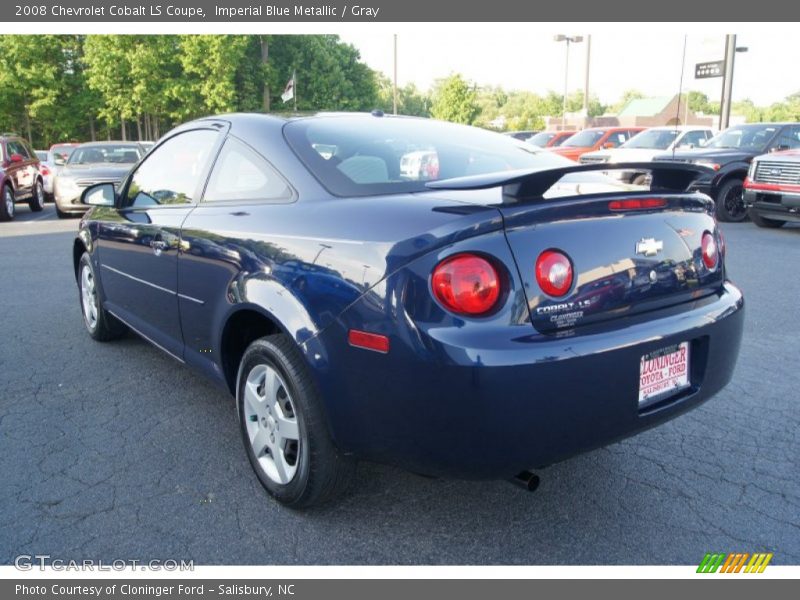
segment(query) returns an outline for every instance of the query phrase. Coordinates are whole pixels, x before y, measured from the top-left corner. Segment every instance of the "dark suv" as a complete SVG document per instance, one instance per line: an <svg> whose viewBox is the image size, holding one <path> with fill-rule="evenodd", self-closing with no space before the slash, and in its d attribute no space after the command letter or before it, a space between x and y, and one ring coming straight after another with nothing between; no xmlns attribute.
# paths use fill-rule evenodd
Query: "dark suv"
<svg viewBox="0 0 800 600"><path fill-rule="evenodd" d="M743 184L753 158L761 154L800 147L800 123L759 123L733 126L718 134L702 147L689 150L656 156L653 160L684 162L707 166L708 173L694 182L690 189L702 192L710 196L715 201L717 218L721 221L734 222L744 221L748 215L743 198Z"/></svg>
<svg viewBox="0 0 800 600"><path fill-rule="evenodd" d="M26 140L14 135L0 135L0 192L3 198L0 202L0 221L8 221L14 219L16 202L26 201L33 212L44 210L45 196L42 177L39 171L40 162L37 156Z"/></svg>

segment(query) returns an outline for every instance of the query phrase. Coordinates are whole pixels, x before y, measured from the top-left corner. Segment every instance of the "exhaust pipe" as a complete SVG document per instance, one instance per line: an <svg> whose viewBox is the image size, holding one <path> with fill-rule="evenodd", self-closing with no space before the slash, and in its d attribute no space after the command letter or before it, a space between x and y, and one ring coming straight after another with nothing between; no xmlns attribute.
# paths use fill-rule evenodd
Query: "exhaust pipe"
<svg viewBox="0 0 800 600"><path fill-rule="evenodd" d="M527 470L519 473L509 481L514 484L523 488L530 492L534 492L538 488L540 481L539 476L532 472Z"/></svg>

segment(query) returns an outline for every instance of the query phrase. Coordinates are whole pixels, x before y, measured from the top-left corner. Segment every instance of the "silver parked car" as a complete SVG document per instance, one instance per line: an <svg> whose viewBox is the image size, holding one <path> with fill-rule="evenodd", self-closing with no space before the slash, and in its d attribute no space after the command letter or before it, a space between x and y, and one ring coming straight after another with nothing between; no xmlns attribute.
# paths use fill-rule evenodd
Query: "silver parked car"
<svg viewBox="0 0 800 600"><path fill-rule="evenodd" d="M129 171L147 152L139 142L110 141L112 142L91 142L82 144L75 148L55 178L54 193L57 213L60 218L84 213L88 207L80 203L80 195L85 188L98 183L112 183L117 184L122 181Z"/></svg>

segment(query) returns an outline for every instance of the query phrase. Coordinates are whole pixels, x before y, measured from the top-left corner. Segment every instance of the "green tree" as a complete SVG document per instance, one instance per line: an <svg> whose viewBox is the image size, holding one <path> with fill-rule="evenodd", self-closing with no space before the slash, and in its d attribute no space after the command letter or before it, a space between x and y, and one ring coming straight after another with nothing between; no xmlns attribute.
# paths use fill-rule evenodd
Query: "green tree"
<svg viewBox="0 0 800 600"><path fill-rule="evenodd" d="M354 46L340 42L338 35L288 35L272 37L269 50L269 61L268 84L271 91L271 105L273 110L285 110L293 108L294 102L284 103L280 98L286 83L295 71L297 76L295 91L298 111L338 110L347 111L361 111L374 109L378 101L378 88L375 72L360 60L360 54Z"/></svg>
<svg viewBox="0 0 800 600"><path fill-rule="evenodd" d="M401 87L398 87L397 94L397 110L399 115L416 116L421 116L425 117L429 116L430 106L430 100L428 95L418 90L412 82ZM393 88L392 81L385 75L380 73L376 74L377 96L377 102L376 107L388 114L392 113L393 109Z"/></svg>
<svg viewBox="0 0 800 600"><path fill-rule="evenodd" d="M474 86L459 74L453 74L444 79L437 81L432 94L431 117L456 123L471 124L479 114L479 107L477 101L477 93Z"/></svg>

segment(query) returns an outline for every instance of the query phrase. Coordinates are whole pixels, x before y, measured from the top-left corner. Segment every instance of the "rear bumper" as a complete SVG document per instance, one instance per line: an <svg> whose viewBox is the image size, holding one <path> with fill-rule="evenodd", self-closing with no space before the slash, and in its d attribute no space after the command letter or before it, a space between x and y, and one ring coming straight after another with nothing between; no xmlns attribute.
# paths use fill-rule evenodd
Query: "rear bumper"
<svg viewBox="0 0 800 600"><path fill-rule="evenodd" d="M346 316L305 346L307 357L314 368L324 398L333 437L341 449L366 459L395 464L420 473L467 478L498 478L510 476L524 469L540 467L636 434L686 412L713 396L730 381L739 351L743 326L744 304L741 292L729 282L717 294L652 315L642 315L567 337L536 334L532 328L518 327L476 336L465 328L413 329L413 335L392 336L390 353L378 354L346 345ZM685 340L691 343L690 388L641 412L638 405L639 368L641 355Z"/></svg>
<svg viewBox="0 0 800 600"><path fill-rule="evenodd" d="M763 217L785 221L800 222L800 192L789 192L777 190L744 189L744 204L748 209L753 210Z"/></svg>

